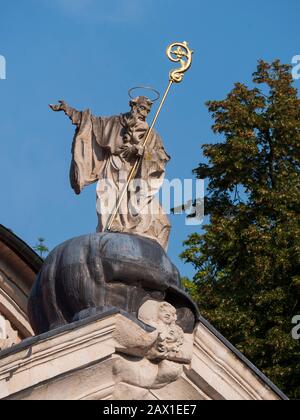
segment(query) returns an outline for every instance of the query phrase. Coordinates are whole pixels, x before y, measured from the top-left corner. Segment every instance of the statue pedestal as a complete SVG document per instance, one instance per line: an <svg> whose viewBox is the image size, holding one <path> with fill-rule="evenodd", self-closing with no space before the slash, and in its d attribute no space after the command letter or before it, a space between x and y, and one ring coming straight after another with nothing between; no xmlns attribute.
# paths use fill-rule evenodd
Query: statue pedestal
<svg viewBox="0 0 300 420"><path fill-rule="evenodd" d="M148 300L166 301L176 308L177 314L177 322L185 333L193 333L198 317L198 311L196 306L181 287L181 279L178 270L172 263L164 250L156 241L132 234L106 232L86 235L68 240L53 250L45 261L36 281L30 296L28 308L31 325L36 334L41 334L81 319L97 314L105 313L109 308L116 308L136 317L141 306Z"/></svg>
<svg viewBox="0 0 300 420"><path fill-rule="evenodd" d="M193 336L193 342L188 342L184 351L175 357L176 361L162 360L160 373L155 371L153 364L143 356L145 347L151 347L155 339L156 330L116 310L105 313L60 328L42 335L28 339L10 349L0 353L0 399L15 400L194 400L277 400L284 398L275 387L271 388L248 363L242 360L202 323L198 324ZM129 353L141 355L130 359ZM193 346L189 355L189 345ZM139 369L139 364L143 365L143 369Z"/></svg>

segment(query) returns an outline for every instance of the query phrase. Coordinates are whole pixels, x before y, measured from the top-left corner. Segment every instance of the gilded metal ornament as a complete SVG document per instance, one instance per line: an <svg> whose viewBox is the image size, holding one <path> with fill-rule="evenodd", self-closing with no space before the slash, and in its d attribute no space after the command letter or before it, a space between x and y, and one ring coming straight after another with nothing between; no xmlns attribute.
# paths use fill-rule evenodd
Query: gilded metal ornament
<svg viewBox="0 0 300 420"><path fill-rule="evenodd" d="M179 62L181 66L179 69L172 70L170 73L170 81L175 82L173 83L178 83L182 82L185 72L188 71L192 64L193 51L189 48L188 44L185 40L183 43L174 43L170 45L167 49L167 55L170 60L174 62Z"/></svg>

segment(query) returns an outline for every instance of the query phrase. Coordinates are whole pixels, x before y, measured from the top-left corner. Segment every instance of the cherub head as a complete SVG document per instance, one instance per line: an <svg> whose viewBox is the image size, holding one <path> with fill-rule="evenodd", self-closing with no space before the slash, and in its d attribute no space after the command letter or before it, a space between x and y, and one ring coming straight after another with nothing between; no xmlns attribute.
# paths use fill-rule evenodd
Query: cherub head
<svg viewBox="0 0 300 420"><path fill-rule="evenodd" d="M175 323L177 320L177 315L176 310L173 306L166 302L161 302L158 309L158 319L163 322L167 325L171 325Z"/></svg>
<svg viewBox="0 0 300 420"><path fill-rule="evenodd" d="M157 349L159 353L164 354L164 356L170 356L168 357L176 356L184 342L184 333L181 327L175 324L174 324L167 328L159 334L157 342Z"/></svg>

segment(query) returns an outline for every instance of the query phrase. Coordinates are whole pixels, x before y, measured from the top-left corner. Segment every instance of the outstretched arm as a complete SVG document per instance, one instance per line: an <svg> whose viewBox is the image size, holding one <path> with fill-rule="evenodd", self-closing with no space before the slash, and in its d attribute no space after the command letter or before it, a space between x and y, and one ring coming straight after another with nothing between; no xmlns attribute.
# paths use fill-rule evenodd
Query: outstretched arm
<svg viewBox="0 0 300 420"><path fill-rule="evenodd" d="M71 120L74 125L80 125L82 116L82 113L73 108L68 106L66 102L62 100L60 100L58 105L49 104L50 109L56 112L64 111L64 112Z"/></svg>

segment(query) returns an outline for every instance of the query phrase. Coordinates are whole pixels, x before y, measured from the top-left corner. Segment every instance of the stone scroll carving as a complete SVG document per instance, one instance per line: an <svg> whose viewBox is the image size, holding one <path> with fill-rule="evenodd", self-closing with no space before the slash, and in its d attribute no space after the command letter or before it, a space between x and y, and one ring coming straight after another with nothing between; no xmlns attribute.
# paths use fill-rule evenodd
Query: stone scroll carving
<svg viewBox="0 0 300 420"><path fill-rule="evenodd" d="M181 327L176 324L177 318L176 310L173 306L166 302L160 302L149 300L140 308L138 319L150 327L152 331L148 332L141 328L135 323L124 319L120 321L115 335L118 345L116 349L120 357L116 360L114 368L114 373L116 384L114 400L131 399L131 395L135 396L140 395L141 399L151 399L151 390L160 389L175 381L182 375L184 365L190 364L192 358L193 348L193 334L185 334Z"/></svg>

